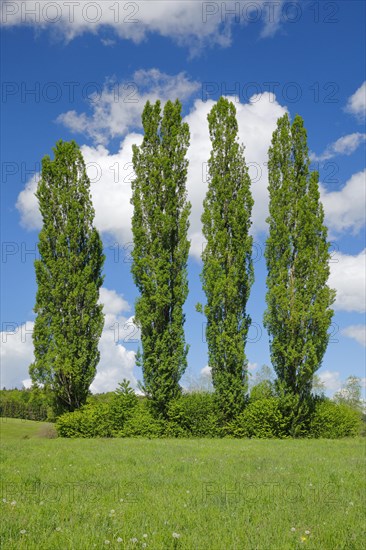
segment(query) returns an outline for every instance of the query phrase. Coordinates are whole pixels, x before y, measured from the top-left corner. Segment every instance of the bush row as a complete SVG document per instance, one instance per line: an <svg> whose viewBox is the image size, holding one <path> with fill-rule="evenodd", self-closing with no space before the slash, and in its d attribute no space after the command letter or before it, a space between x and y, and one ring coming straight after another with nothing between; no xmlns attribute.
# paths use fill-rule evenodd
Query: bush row
<svg viewBox="0 0 366 550"><path fill-rule="evenodd" d="M326 398L315 399L304 415L304 421L294 427L294 410L296 405L294 397L273 396L250 400L241 415L230 423L221 424L219 412L216 407L213 393L197 392L183 395L170 403L167 419L156 418L151 410L149 400L130 394L117 394L107 403L90 403L75 412L63 414L57 421L56 428L59 436L72 438L79 437L89 438L96 437L220 437L255 438L285 438L295 436L322 438L334 438L353 437L361 434L363 422L359 412L343 404L337 404Z"/></svg>

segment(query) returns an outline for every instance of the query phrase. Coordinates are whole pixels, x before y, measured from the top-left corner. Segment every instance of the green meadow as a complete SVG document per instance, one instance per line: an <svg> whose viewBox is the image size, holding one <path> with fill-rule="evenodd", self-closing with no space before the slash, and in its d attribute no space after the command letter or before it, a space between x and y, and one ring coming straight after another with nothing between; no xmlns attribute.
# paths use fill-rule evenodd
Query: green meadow
<svg viewBox="0 0 366 550"><path fill-rule="evenodd" d="M51 424L2 418L1 423L1 549L6 550L67 549L79 550L113 548L136 549L251 549L278 549L359 550L365 546L365 439L324 440L146 439L91 439L75 440L55 438Z"/></svg>

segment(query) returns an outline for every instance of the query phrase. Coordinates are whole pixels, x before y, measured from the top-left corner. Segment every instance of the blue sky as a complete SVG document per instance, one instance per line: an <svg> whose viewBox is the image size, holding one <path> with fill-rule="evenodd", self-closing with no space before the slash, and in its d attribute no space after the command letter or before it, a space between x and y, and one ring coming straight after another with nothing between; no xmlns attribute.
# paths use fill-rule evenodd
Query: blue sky
<svg viewBox="0 0 366 550"><path fill-rule="evenodd" d="M263 257L268 199L266 161L267 151L277 118L286 112L304 117L314 167L320 170L321 192L332 246L331 285L338 290L331 340L319 373L330 395L340 388L342 382L351 374L365 378L365 44L365 3L357 1L323 2L246 1L238 2L201 2L197 1L83 2L2 2L2 256L1 319L2 325L1 386L14 387L28 379L28 367L33 358L31 334L36 287L33 264L40 222L34 192L42 156L50 154L57 139L76 139L83 151L91 179L97 226L101 232L107 257L101 301L105 304L106 322L100 345L101 359L93 391L111 391L124 376L134 383L142 376L133 361L139 338L132 323L134 302L137 295L130 273L129 252L131 248L130 215L131 145L141 141L140 115L146 100L180 98L191 129L190 166L187 183L192 209L190 237L192 241L189 263L189 295L186 305L186 338L190 348L185 384L206 375L207 349L204 339L204 318L194 310L196 302L204 300L199 282L201 241L200 217L202 201L207 188L205 169L210 147L206 119L208 111L221 94L230 96L237 108L240 137L246 148L246 159L250 169L254 199L255 281L248 306L253 322L246 351L253 375L262 364L270 364L268 338L261 322L265 305L265 265Z"/></svg>

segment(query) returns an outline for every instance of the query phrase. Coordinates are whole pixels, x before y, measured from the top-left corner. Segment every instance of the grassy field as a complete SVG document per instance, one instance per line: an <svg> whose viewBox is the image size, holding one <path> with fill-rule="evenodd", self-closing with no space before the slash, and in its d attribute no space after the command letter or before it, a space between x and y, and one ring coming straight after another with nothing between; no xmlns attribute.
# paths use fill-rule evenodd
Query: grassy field
<svg viewBox="0 0 366 550"><path fill-rule="evenodd" d="M1 419L2 518L1 525L2 549L70 549L81 550L109 548L192 549L238 549L281 550L303 548L322 550L363 549L365 539L365 444L364 440L213 440L78 440L48 439L52 434L50 427L41 423Z"/></svg>

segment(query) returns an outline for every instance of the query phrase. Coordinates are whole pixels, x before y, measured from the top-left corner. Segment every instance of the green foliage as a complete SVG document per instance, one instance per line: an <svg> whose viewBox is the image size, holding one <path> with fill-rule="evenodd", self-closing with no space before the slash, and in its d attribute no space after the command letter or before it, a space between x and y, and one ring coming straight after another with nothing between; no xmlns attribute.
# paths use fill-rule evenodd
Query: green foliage
<svg viewBox="0 0 366 550"><path fill-rule="evenodd" d="M342 403L335 403L327 399L316 404L315 412L311 420L310 432L313 437L320 438L337 439L335 438L354 437L360 435L362 427L362 421L360 413L347 405Z"/></svg>
<svg viewBox="0 0 366 550"><path fill-rule="evenodd" d="M296 116L292 125L287 114L278 120L277 128L273 134L272 145L269 150L269 164L269 232L265 253L268 271L267 284L267 308L264 318L264 323L269 332L272 363L279 379L284 385L284 390L305 400L310 394L314 374L321 364L329 339L328 331L333 313L331 307L336 295L327 285L329 274L329 244L327 240L327 229L324 224L324 212L320 200L317 172L310 172L306 131L300 116Z"/></svg>
<svg viewBox="0 0 366 550"><path fill-rule="evenodd" d="M218 433L218 417L213 394L206 392L195 392L184 394L170 403L168 411L168 421L167 434L172 436L195 437L215 437Z"/></svg>
<svg viewBox="0 0 366 550"><path fill-rule="evenodd" d="M282 414L278 398L271 397L259 399L250 402L243 412L239 415L237 419L228 425L227 432L236 437L263 438L282 438L287 436L287 423Z"/></svg>
<svg viewBox="0 0 366 550"><path fill-rule="evenodd" d="M114 435L113 425L111 421L109 405L105 403L100 403L96 406L92 405L85 405L76 411L65 413L57 418L56 425L57 436L71 438L83 438L106 437L110 437Z"/></svg>
<svg viewBox="0 0 366 550"><path fill-rule="evenodd" d="M0 391L0 416L3 417L18 418L38 421L53 420L53 416L49 397L44 390L38 387L34 386L32 388L19 390L18 389L8 390L4 389Z"/></svg>
<svg viewBox="0 0 366 550"><path fill-rule="evenodd" d="M90 193L90 184L81 152L76 143L59 141L54 150L54 161L47 155L42 162L42 174L36 193L43 222L38 245L40 256L35 262L36 280L38 286L35 309L37 315L33 334L35 361L29 369L33 382L42 383L53 395L55 412L72 411L86 402L90 385L94 378L99 358L98 344L104 321L102 306L98 303L99 291L103 278L101 273L104 261L101 238L93 226L94 214Z"/></svg>
<svg viewBox="0 0 366 550"><path fill-rule="evenodd" d="M213 394L208 392L197 392L184 394L170 402L166 420L158 416L150 400L137 397L125 380L109 402L101 401L83 406L79 410L58 416L56 428L59 437L76 438L117 437L134 437L157 438L161 437L186 438L211 438L227 436L239 438L277 438L302 437L329 438L352 437L362 434L362 420L359 412L344 404L338 404L326 398L312 397L303 401L296 395L276 389L277 393L268 397L258 394L251 398L241 413L235 418L224 424L217 408L217 402Z"/></svg>
<svg viewBox="0 0 366 550"><path fill-rule="evenodd" d="M139 400L137 406L133 408L133 413L126 421L123 426L122 430L119 431L117 435L121 437L133 437L156 438L162 437L164 435L165 425L165 421L160 418L155 417L151 405L147 399Z"/></svg>
<svg viewBox="0 0 366 550"><path fill-rule="evenodd" d="M271 381L267 380L263 380L251 388L250 395L250 400L253 401L260 399L266 399L274 396L275 391L274 389L274 385Z"/></svg>
<svg viewBox="0 0 366 550"><path fill-rule="evenodd" d="M215 394L223 421L233 419L244 407L247 389L247 361L245 353L245 346L251 319L245 310L253 280L252 249L252 238L249 234L253 201L250 190L250 180L245 162L243 147L238 144L238 129L235 106L222 96L208 115L209 130L212 148L208 166L208 190L204 203L202 222L206 246L202 255L203 267L201 278L208 303L202 308L207 318L206 335L208 346L209 358ZM197 310L202 310L200 303Z"/></svg>
<svg viewBox="0 0 366 550"><path fill-rule="evenodd" d="M131 418L138 403L138 399L128 380L124 379L122 383L121 382L109 404L111 421L113 425L114 430L118 431L122 429L126 421Z"/></svg>
<svg viewBox="0 0 366 550"><path fill-rule="evenodd" d="M164 416L170 401L180 394L179 381L187 366L186 358L189 347L185 344L184 329L185 317L183 307L188 293L187 264L189 245L187 234L189 223L190 204L187 200L186 180L188 163L186 154L189 143L189 125L182 122L181 105L178 100L174 103L168 101L165 105L162 118L159 100L153 106L147 101L142 116L144 135L142 146L133 146L133 162L136 178L132 183L132 202L134 209L132 221L132 228L134 243L132 273L140 294L135 306L135 322L141 329L142 352L138 356L138 365L143 368L144 391L151 400L156 411Z"/></svg>

